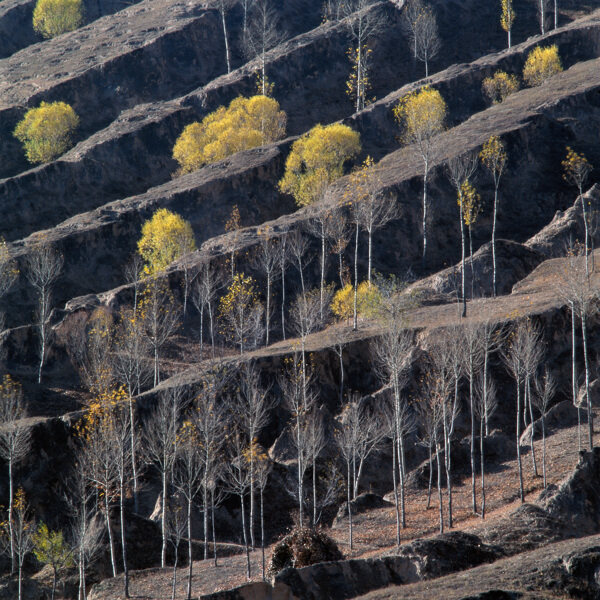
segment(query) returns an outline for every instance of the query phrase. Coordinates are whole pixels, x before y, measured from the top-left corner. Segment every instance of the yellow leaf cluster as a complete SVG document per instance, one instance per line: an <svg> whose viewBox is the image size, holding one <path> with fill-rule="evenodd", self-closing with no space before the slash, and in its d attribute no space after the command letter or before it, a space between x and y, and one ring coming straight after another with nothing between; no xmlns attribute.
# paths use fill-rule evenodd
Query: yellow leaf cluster
<svg viewBox="0 0 600 600"><path fill-rule="evenodd" d="M82 0L38 0L33 13L33 26L34 30L45 38L48 39L76 29L83 23L83 9Z"/></svg>
<svg viewBox="0 0 600 600"><path fill-rule="evenodd" d="M464 222L466 226L470 227L475 224L477 218L481 211L481 197L471 183L466 179L461 185L459 194L458 195L458 204L462 205Z"/></svg>
<svg viewBox="0 0 600 600"><path fill-rule="evenodd" d="M357 291L357 312L360 316L371 317L375 315L381 302L381 293L377 286L367 281L359 283ZM337 317L343 320L348 320L353 316L354 306L354 285L348 284L335 293L331 306L331 310Z"/></svg>
<svg viewBox="0 0 600 600"><path fill-rule="evenodd" d="M502 171L507 160L507 154L503 143L498 136L491 136L487 142L484 145L480 153L480 157L486 168L494 174L496 174Z"/></svg>
<svg viewBox="0 0 600 600"><path fill-rule="evenodd" d="M299 206L309 205L320 198L329 184L343 175L344 164L358 155L361 149L359 134L346 125L337 123L326 126L317 125L299 139L295 141L287 158L284 176L279 183L279 189L284 193L292 194Z"/></svg>
<svg viewBox="0 0 600 600"><path fill-rule="evenodd" d="M349 78L346 84L346 91L347 95L354 99L360 96L360 103L362 107L367 105L374 101L374 98L367 98L368 93L372 88L368 73L372 50L363 44L362 49L350 47L347 53L352 66Z"/></svg>
<svg viewBox="0 0 600 600"><path fill-rule="evenodd" d="M546 47L535 47L529 54L523 72L523 78L528 85L532 87L538 86L542 84L549 78L563 71L557 45L553 45Z"/></svg>
<svg viewBox="0 0 600 600"><path fill-rule="evenodd" d="M249 314L259 301L258 295L255 290L255 284L254 279L250 276L246 276L242 273L236 273L230 285L226 294L220 298L219 305L219 316L222 321L222 333L230 339L234 341L238 341L236 335L234 324L238 315Z"/></svg>
<svg viewBox="0 0 600 600"><path fill-rule="evenodd" d="M511 30L514 23L516 16L512 4L512 0L501 0L501 25L503 30L507 32Z"/></svg>
<svg viewBox="0 0 600 600"><path fill-rule="evenodd" d="M583 153L579 154L570 147L567 147L567 155L565 159L561 164L563 168L563 178L569 183L581 187L587 176L592 169L591 165Z"/></svg>
<svg viewBox="0 0 600 600"><path fill-rule="evenodd" d="M518 91L520 86L518 78L515 75L509 74L503 71L498 71L491 77L485 78L482 85L483 91L486 97L494 104L500 103L505 100L508 96Z"/></svg>
<svg viewBox="0 0 600 600"><path fill-rule="evenodd" d="M128 404L131 400L124 386L120 386L107 392L97 395L89 405L84 417L77 423L75 428L77 436L87 441L94 431L107 431L111 429L115 422L114 420L119 411L125 410Z"/></svg>
<svg viewBox="0 0 600 600"><path fill-rule="evenodd" d="M22 396L22 387L20 383L11 378L10 374L5 374L2 379L2 381L0 384L0 398L4 399L7 398L16 398Z"/></svg>
<svg viewBox="0 0 600 600"><path fill-rule="evenodd" d="M286 113L281 111L277 101L264 95L258 95L248 98L239 97L233 100L227 108L221 107L204 118L201 123L196 122L187 126L177 140L173 149L173 157L180 165L179 174L190 173L204 165L212 163L238 152L263 145L280 139L285 135L286 123Z"/></svg>
<svg viewBox="0 0 600 600"><path fill-rule="evenodd" d="M419 90L411 92L402 98L393 110L394 115L399 124L404 128L404 140L406 144L419 143L432 137L443 131L447 110L446 104L439 91L429 86L425 86Z"/></svg>
<svg viewBox="0 0 600 600"><path fill-rule="evenodd" d="M173 261L191 252L196 249L194 234L190 224L179 215L163 208L157 210L151 218L145 222L142 228L142 236L138 242L138 252L145 262L144 273L148 275L153 275L167 267Z"/></svg>
<svg viewBox="0 0 600 600"><path fill-rule="evenodd" d="M39 107L28 110L24 117L17 125L14 131L14 135L23 145L28 161L32 163L46 163L56 158L65 152L72 144L71 137L79 123L79 118L71 106L61 101L50 103L42 102Z"/></svg>

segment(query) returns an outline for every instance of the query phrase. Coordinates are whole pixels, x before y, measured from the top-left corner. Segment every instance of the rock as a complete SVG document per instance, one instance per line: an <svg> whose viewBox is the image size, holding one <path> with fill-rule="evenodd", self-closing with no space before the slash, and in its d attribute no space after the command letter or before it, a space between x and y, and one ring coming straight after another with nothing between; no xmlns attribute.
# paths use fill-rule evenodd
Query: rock
<svg viewBox="0 0 600 600"><path fill-rule="evenodd" d="M548 412L545 419L546 434L548 435L551 431L565 427L569 427L577 423L578 418L577 413L577 409L570 400L564 400L554 405ZM532 426L530 423L522 433L520 440L521 446L529 446ZM534 428L536 439L540 439L542 432L541 421L541 417L534 421ZM600 381L596 380L593 383L594 394L600 393ZM582 407L581 412L582 423L585 423L587 419L587 411Z"/></svg>
<svg viewBox="0 0 600 600"><path fill-rule="evenodd" d="M366 512L370 510L389 507L394 507L393 503L389 502L377 494L365 492L359 495L350 502L353 516ZM347 503L343 503L340 507L334 521L334 527L339 526L341 521L346 519L348 515L348 508Z"/></svg>

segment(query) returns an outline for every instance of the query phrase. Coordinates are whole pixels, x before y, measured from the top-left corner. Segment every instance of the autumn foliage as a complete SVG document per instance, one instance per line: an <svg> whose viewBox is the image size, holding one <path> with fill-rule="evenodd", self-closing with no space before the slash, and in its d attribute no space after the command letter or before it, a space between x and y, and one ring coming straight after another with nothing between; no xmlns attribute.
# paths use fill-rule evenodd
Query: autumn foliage
<svg viewBox="0 0 600 600"><path fill-rule="evenodd" d="M416 143L420 145L444 130L444 123L447 111L447 106L439 91L429 86L425 86L419 90L410 93L402 98L394 109L394 115L396 119L404 128L404 140L406 144Z"/></svg>
<svg viewBox="0 0 600 600"><path fill-rule="evenodd" d="M347 126L338 123L326 126L317 125L295 142L287 159L284 177L279 181L279 187L281 191L292 195L299 206L306 206L321 198L327 186L336 179L343 175L345 163L357 156L361 149L359 134Z"/></svg>
<svg viewBox="0 0 600 600"><path fill-rule="evenodd" d="M46 163L56 158L65 152L72 144L72 135L79 123L79 118L71 106L63 102L58 101L52 103L42 102L39 107L28 110L24 117L18 124L14 131L14 136L23 144L27 159L32 163Z"/></svg>
<svg viewBox="0 0 600 600"><path fill-rule="evenodd" d="M76 29L83 23L83 11L82 0L38 0L33 13L33 29L47 39L51 38Z"/></svg>
<svg viewBox="0 0 600 600"><path fill-rule="evenodd" d="M173 157L179 164L178 175L192 172L203 166L220 160L238 152L260 146L283 138L286 130L286 113L281 111L277 101L266 96L257 95L250 98L239 97L233 100L227 108L221 107L204 118L201 123L196 122L187 126L177 140L173 149Z"/></svg>
<svg viewBox="0 0 600 600"><path fill-rule="evenodd" d="M144 273L148 275L154 274L162 270L175 260L196 249L194 235L191 225L177 214L163 208L156 211L150 220L145 222L142 228L142 236L138 243L138 251L145 263Z"/></svg>
<svg viewBox="0 0 600 600"><path fill-rule="evenodd" d="M528 85L532 87L541 85L549 78L559 73L563 70L557 46L553 45L546 47L537 47L532 50L528 56L523 72L523 78Z"/></svg>
<svg viewBox="0 0 600 600"><path fill-rule="evenodd" d="M381 295L379 289L374 285L365 280L364 282L359 283L357 291L357 312L359 316L371 317L375 315L379 304L381 300ZM342 320L348 320L353 316L354 300L354 285L348 284L335 293L331 306L332 313Z"/></svg>
<svg viewBox="0 0 600 600"><path fill-rule="evenodd" d="M519 90L519 80L515 75L509 74L503 71L498 71L491 77L485 78L482 85L483 91L486 97L494 104L500 103L505 100L508 96Z"/></svg>

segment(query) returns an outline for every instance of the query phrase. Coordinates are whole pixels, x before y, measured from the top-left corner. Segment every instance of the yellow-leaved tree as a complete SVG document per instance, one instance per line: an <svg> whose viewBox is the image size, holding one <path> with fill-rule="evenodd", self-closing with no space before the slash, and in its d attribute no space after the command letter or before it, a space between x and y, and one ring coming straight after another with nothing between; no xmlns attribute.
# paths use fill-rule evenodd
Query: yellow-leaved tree
<svg viewBox="0 0 600 600"><path fill-rule="evenodd" d="M381 298L381 294L377 286L368 281L363 281L358 286L356 291L357 303L357 312L359 316L371 317L376 315ZM355 291L353 285L349 283L336 292L331 303L331 309L334 315L343 320L349 321L353 316Z"/></svg>
<svg viewBox="0 0 600 600"><path fill-rule="evenodd" d="M506 99L509 95L514 93L519 90L519 81L516 76L500 70L495 73L492 77L485 78L482 85L483 92L488 99L494 104L500 103Z"/></svg>
<svg viewBox="0 0 600 600"><path fill-rule="evenodd" d="M138 242L138 251L145 263L143 271L145 275L153 275L164 269L173 261L191 252L196 249L194 234L190 224L179 215L163 208L157 210L152 217L143 224L142 231L142 236Z"/></svg>
<svg viewBox="0 0 600 600"><path fill-rule="evenodd" d="M343 175L345 163L358 155L361 149L359 133L344 125L336 123L327 126L317 125L299 139L295 141L286 161L285 172L279 183L279 188L282 192L290 194L294 197L298 206L306 206L320 199L329 184Z"/></svg>
<svg viewBox="0 0 600 600"><path fill-rule="evenodd" d="M508 48L512 47L511 46L511 33L512 29L515 19L515 13L512 4L512 0L501 0L501 23L502 29L506 32L508 37Z"/></svg>
<svg viewBox="0 0 600 600"><path fill-rule="evenodd" d="M468 229L469 235L470 260L471 276L471 298L474 298L474 275L473 256L472 233L472 229L481 211L481 198L475 187L471 184L469 180L465 180L461 185L459 197L459 201L461 205L464 222Z"/></svg>
<svg viewBox="0 0 600 600"><path fill-rule="evenodd" d="M83 9L82 0L38 0L33 13L33 24L34 30L45 38L48 39L76 29L81 26L83 19Z"/></svg>
<svg viewBox="0 0 600 600"><path fill-rule="evenodd" d="M177 140L173 149L173 157L180 165L177 175L192 172L203 166L220 160L235 153L270 143L284 137L286 128L286 113L281 110L278 101L263 95L257 95L249 98L239 97L233 100L227 108L221 107L204 118L201 123L196 122L187 126Z"/></svg>
<svg viewBox="0 0 600 600"><path fill-rule="evenodd" d="M42 102L39 107L28 110L24 117L17 125L14 131L14 135L23 145L28 161L32 163L46 163L56 158L69 149L72 143L71 137L79 123L79 118L71 106L61 101L50 103Z"/></svg>
<svg viewBox="0 0 600 600"><path fill-rule="evenodd" d="M405 144L413 146L417 154L421 157L424 166L423 187L422 224L423 234L423 252L421 257L425 266L427 245L427 223L428 211L427 184L430 165L436 154L435 136L444 131L447 106L439 91L429 86L425 86L419 90L412 92L401 98L398 104L393 110L395 118L403 130L403 140Z"/></svg>
<svg viewBox="0 0 600 600"><path fill-rule="evenodd" d="M547 47L535 47L529 54L523 72L523 78L528 85L532 87L542 85L545 81L563 70L557 46L555 44Z"/></svg>

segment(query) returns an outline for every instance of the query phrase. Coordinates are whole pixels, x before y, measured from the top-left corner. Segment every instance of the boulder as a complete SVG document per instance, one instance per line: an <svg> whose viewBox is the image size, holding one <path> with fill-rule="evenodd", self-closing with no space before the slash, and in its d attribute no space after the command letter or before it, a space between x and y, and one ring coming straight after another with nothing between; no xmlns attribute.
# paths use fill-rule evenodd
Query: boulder
<svg viewBox="0 0 600 600"><path fill-rule="evenodd" d="M350 503L353 516L375 509L393 507L393 503L389 502L377 494L365 492L359 495L354 499ZM345 501L340 507L335 518L333 527L340 526L342 520L346 519L348 515L348 506Z"/></svg>

